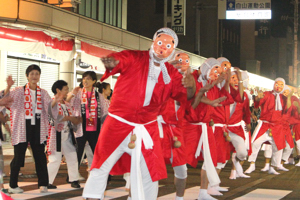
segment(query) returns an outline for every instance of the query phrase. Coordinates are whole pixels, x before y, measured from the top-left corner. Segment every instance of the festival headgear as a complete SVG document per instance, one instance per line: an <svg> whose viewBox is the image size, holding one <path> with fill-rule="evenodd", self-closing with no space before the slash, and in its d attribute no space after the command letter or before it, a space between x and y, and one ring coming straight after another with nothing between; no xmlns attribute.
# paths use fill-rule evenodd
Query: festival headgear
<svg viewBox="0 0 300 200"><path fill-rule="evenodd" d="M283 95L286 96L291 92L291 90L286 84L283 90ZM288 90L290 92L287 93L284 91Z"/></svg>
<svg viewBox="0 0 300 200"><path fill-rule="evenodd" d="M223 57L219 57L217 60L220 64L221 67L224 68L228 66L223 66L226 65L228 64L229 66L228 67L231 67L231 63L230 62L227 58Z"/></svg>
<svg viewBox="0 0 300 200"><path fill-rule="evenodd" d="M291 91L290 87L286 86L288 85L285 85L283 91L288 90L289 90L290 93Z"/></svg>
<svg viewBox="0 0 300 200"><path fill-rule="evenodd" d="M211 71L212 68L216 66L220 66L219 62L214 58L209 58L205 60L205 61L200 67L201 74L198 79L198 82L201 82L209 80L209 75Z"/></svg>
<svg viewBox="0 0 300 200"><path fill-rule="evenodd" d="M280 96L281 92L282 94L284 90L282 90L282 91L278 93L279 92L274 91L273 94L276 96L275 101L275 110L278 111L278 110L281 111L282 109L281 101ZM284 79L279 77L280 78L276 78L275 80L275 84L274 82L275 85L277 81L279 81L283 82L285 88L285 81Z"/></svg>
<svg viewBox="0 0 300 200"><path fill-rule="evenodd" d="M153 55L157 54L154 52L153 46L153 42L152 44L149 53L150 57L149 66L149 74L148 76L153 80L158 80L158 77L155 77L154 68L155 67L154 62L159 64L163 75L163 79L165 84L171 83L170 82L171 80L166 67L164 63L168 61L174 56L175 50L178 44L178 38L176 34L172 29L168 28L161 28L154 34L153 41L155 41L158 35L163 34L169 35L169 36L173 37L174 41L174 49L172 53L167 57L161 60L157 60L157 58Z"/></svg>

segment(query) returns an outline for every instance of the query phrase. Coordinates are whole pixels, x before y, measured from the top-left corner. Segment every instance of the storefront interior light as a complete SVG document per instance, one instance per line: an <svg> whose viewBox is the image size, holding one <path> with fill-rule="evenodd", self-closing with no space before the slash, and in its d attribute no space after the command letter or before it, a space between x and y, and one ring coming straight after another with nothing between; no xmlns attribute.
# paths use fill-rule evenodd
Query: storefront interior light
<svg viewBox="0 0 300 200"><path fill-rule="evenodd" d="M0 34L2 34L3 36L4 32L0 32Z"/></svg>

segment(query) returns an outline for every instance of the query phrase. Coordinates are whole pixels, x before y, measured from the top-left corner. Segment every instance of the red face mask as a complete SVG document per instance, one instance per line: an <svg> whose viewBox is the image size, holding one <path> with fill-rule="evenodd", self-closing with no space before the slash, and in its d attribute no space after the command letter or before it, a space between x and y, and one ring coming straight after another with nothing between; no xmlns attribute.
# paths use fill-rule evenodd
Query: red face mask
<svg viewBox="0 0 300 200"><path fill-rule="evenodd" d="M231 63L227 61L224 61L224 63L223 61L221 65L223 72L227 72L226 71L231 69Z"/></svg>
<svg viewBox="0 0 300 200"><path fill-rule="evenodd" d="M274 91L278 93L279 93L283 90L284 86L284 83L281 81L276 81L274 85Z"/></svg>
<svg viewBox="0 0 300 200"><path fill-rule="evenodd" d="M235 74L231 76L230 83L235 89L238 89L238 79L236 74Z"/></svg>
<svg viewBox="0 0 300 200"><path fill-rule="evenodd" d="M157 57L161 59L167 58L173 52L174 48L174 38L172 36L165 34L159 34L154 41L153 48L154 52L155 52Z"/></svg>
<svg viewBox="0 0 300 200"><path fill-rule="evenodd" d="M287 89L288 90L284 90L283 95L287 97L289 95L290 91Z"/></svg>
<svg viewBox="0 0 300 200"><path fill-rule="evenodd" d="M219 66L214 66L211 70L209 74L209 80L212 80L213 81L217 79L222 72L222 68Z"/></svg>
<svg viewBox="0 0 300 200"><path fill-rule="evenodd" d="M176 60L182 63L180 64L181 63L177 64L176 63L176 67L181 69L182 72L185 72L188 68L190 64L190 60L188 55L184 53L180 53L175 56L175 60Z"/></svg>

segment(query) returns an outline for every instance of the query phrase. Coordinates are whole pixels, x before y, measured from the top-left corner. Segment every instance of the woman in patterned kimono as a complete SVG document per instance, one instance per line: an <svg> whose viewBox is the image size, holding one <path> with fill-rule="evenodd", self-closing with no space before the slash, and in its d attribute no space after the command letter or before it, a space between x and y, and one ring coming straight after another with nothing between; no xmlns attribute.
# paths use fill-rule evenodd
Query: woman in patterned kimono
<svg viewBox="0 0 300 200"><path fill-rule="evenodd" d="M17 87L11 90L10 89L14 82L11 76L8 77L7 82L7 87L4 94L10 93L8 94L14 100L10 108L11 114L11 136L12 144L14 147L14 157L10 165L10 169L11 173L10 177L9 192L14 193L23 193L23 189L18 187L18 176L20 168L24 166L25 154L28 145L30 145L33 153L38 179L38 186L41 192L47 192L48 181L47 161L45 151L45 146L48 133L48 106L51 101L51 98L46 90L40 88L38 85L40 78L41 70L39 66L32 64L26 70L26 75L28 83L24 86Z"/></svg>

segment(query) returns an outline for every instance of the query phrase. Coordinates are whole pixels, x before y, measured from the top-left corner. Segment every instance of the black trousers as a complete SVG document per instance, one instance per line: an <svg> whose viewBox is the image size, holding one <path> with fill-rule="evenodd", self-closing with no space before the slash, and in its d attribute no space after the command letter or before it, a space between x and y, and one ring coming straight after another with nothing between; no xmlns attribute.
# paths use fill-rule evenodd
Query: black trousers
<svg viewBox="0 0 300 200"><path fill-rule="evenodd" d="M48 175L47 165L47 161L45 151L45 145L43 144L37 144L31 143L33 144L30 144L35 162L35 165L38 178L38 187L43 186L47 186L49 182ZM18 175L21 167L24 167L25 156L26 150L28 146L28 142L24 142L26 143L20 143L16 145L14 145L14 157L10 165L10 169L11 173L10 178L10 188L14 188L18 187Z"/></svg>
<svg viewBox="0 0 300 200"><path fill-rule="evenodd" d="M93 154L98 140L98 135L100 134L96 131L90 132L85 132L84 130L83 135L84 136L76 138L78 148L77 149L78 165L78 169L80 168L80 164L82 159L83 154L85 145L88 140L88 142L93 152Z"/></svg>

